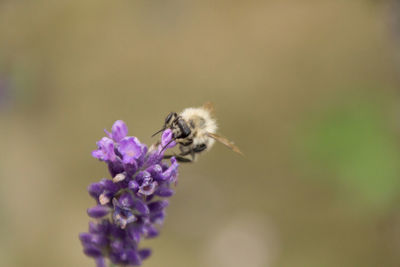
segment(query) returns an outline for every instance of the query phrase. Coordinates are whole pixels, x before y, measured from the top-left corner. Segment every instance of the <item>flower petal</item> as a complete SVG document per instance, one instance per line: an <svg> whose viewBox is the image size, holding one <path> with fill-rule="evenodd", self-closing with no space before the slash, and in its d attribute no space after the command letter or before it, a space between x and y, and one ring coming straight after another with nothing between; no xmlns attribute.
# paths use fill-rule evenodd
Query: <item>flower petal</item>
<svg viewBox="0 0 400 267"><path fill-rule="evenodd" d="M107 215L111 210L109 207L105 206L98 205L98 206L93 207L88 209L87 212L90 217L95 218L101 218Z"/></svg>
<svg viewBox="0 0 400 267"><path fill-rule="evenodd" d="M127 136L128 130L128 129L125 123L121 120L118 120L113 124L112 129L112 134L111 132L112 138L116 141L114 142L118 142L120 141Z"/></svg>
<svg viewBox="0 0 400 267"><path fill-rule="evenodd" d="M129 189L130 189L135 192L138 190L139 186L139 185L135 180L131 180L128 185Z"/></svg>
<svg viewBox="0 0 400 267"><path fill-rule="evenodd" d="M158 196L163 197L171 197L174 193L174 192L171 188L165 187L160 187L156 190L155 194Z"/></svg>
<svg viewBox="0 0 400 267"><path fill-rule="evenodd" d="M97 257L96 260L96 267L106 267L106 263L104 257Z"/></svg>
<svg viewBox="0 0 400 267"><path fill-rule="evenodd" d="M160 201L155 201L148 204L148 207L151 213L156 213L161 212L164 208L168 206L169 204L168 200L158 200Z"/></svg>
<svg viewBox="0 0 400 267"><path fill-rule="evenodd" d="M140 187L138 192L143 195L148 196L152 195L156 189L156 188L158 184L155 180L154 182L149 182L143 183Z"/></svg>
<svg viewBox="0 0 400 267"><path fill-rule="evenodd" d="M134 207L134 201L130 193L126 192L120 196L118 201L120 205L118 206L124 209L128 209L129 210Z"/></svg>
<svg viewBox="0 0 400 267"><path fill-rule="evenodd" d="M142 147L138 139L134 137L126 137L120 141L120 145L118 149L118 150L121 154L123 157L123 163L127 164L132 163L141 156L142 152Z"/></svg>
<svg viewBox="0 0 400 267"><path fill-rule="evenodd" d="M145 249L138 250L140 251L138 252L141 259L143 260L147 258L151 255L151 250L147 248L143 248Z"/></svg>
<svg viewBox="0 0 400 267"><path fill-rule="evenodd" d="M88 245L84 247L84 252L87 256L97 258L101 256L102 256L102 252L101 249L96 247L92 245Z"/></svg>
<svg viewBox="0 0 400 267"><path fill-rule="evenodd" d="M97 199L100 195L103 192L104 188L102 183L98 182L99 183L93 183L89 185L87 189L89 193L93 198Z"/></svg>
<svg viewBox="0 0 400 267"><path fill-rule="evenodd" d="M164 131L161 138L161 146L164 148L171 148L175 146L176 144L176 143L173 139L173 133L171 129L168 129Z"/></svg>
<svg viewBox="0 0 400 267"><path fill-rule="evenodd" d="M171 182L175 181L178 173L178 169L179 165L175 157L172 157L171 160L171 164L168 168L168 169L163 172L163 179Z"/></svg>
<svg viewBox="0 0 400 267"><path fill-rule="evenodd" d="M137 197L134 201L134 205L133 205L135 210L136 210L141 214L149 214L150 211L148 206L147 206L145 202L138 198Z"/></svg>
<svg viewBox="0 0 400 267"><path fill-rule="evenodd" d="M99 159L99 160L106 161L112 161L112 162L116 160L116 155L114 151L114 145L113 141L110 138L104 137L99 141L97 143L98 149L92 152L92 156Z"/></svg>

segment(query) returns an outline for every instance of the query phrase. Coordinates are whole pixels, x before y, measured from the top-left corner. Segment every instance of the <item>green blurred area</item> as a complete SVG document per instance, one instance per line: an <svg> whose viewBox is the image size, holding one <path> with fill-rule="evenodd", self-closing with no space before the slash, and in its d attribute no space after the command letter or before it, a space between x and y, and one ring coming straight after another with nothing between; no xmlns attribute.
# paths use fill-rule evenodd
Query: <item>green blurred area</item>
<svg viewBox="0 0 400 267"><path fill-rule="evenodd" d="M371 204L376 204L378 209L391 204L397 196L399 189L399 168L400 152L397 140L397 135L390 127L393 120L390 116L390 112L384 112L385 107L379 104L361 103L359 99L349 100L345 104L339 103L328 111L320 110L318 114L310 117L317 117L308 122L296 141L299 146L298 156L302 158L299 162L304 164L306 172L311 170L310 176L325 179L337 179L340 186L349 189L348 194L353 197L358 193L363 196L361 201L366 201L367 207L372 208Z"/></svg>
<svg viewBox="0 0 400 267"><path fill-rule="evenodd" d="M116 119L123 119L128 125L130 134L149 144L156 141L150 137L160 126L167 113L213 101L221 133L236 142L246 156L241 157L218 144L194 164L182 165L176 194L171 200L166 221L159 238L146 241L143 246L154 248L153 255L143 266L261 267L280 266L334 267L341 266L398 266L400 245L399 131L400 127L398 40L394 21L399 21L391 5L394 1L329 1L287 0L218 2L198 1L39 1L32 2L4 0L0 4L0 144L0 266L94 266L94 262L83 255L77 233L87 230L86 208L94 205L86 190L87 185L108 175L105 165L90 157L96 142Z"/></svg>

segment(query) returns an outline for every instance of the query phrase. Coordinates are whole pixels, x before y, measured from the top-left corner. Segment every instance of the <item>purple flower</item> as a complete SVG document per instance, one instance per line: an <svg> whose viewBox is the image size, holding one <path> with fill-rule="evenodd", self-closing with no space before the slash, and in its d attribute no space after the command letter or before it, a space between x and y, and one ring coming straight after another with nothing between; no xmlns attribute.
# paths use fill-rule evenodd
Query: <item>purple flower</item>
<svg viewBox="0 0 400 267"><path fill-rule="evenodd" d="M170 148L177 144L173 141L173 136L170 130L164 131L160 142L149 149L135 137L127 136L127 127L123 121L115 121L111 133L106 132L109 137L103 137L97 144L99 148L91 153L94 157L106 162L111 177L92 184L88 187L88 192L96 201L96 206L89 208L87 214L98 221L89 223L89 232L81 233L79 237L82 244L84 253L95 260L97 267L107 267L106 259L116 265L133 266L141 265L142 261L151 256L151 250L139 248L140 241L145 238L153 238L159 235L159 230L156 226L162 225L165 217L165 210L168 205L166 198L175 194L171 187L176 183L178 164L175 158L171 158L170 165L163 161L163 149Z"/></svg>
<svg viewBox="0 0 400 267"><path fill-rule="evenodd" d="M175 192L171 189L167 187L159 187L157 190L157 192L155 194L161 197L169 197L173 195L174 193Z"/></svg>
<svg viewBox="0 0 400 267"><path fill-rule="evenodd" d="M139 193L143 195L148 196L152 195L155 191L158 184L156 181L152 181L152 180L150 181L145 181L139 188Z"/></svg>
<svg viewBox="0 0 400 267"><path fill-rule="evenodd" d="M127 225L137 220L137 218L132 212L131 208L133 205L133 201L130 196L130 199L127 198L128 195L121 196L118 201L115 197L113 200L114 211L113 216L113 220L116 225L118 225L121 229L125 229Z"/></svg>
<svg viewBox="0 0 400 267"><path fill-rule="evenodd" d="M142 154L142 146L139 141L136 137L127 137L123 139L122 139L120 143L118 150L121 154L123 157L123 163L128 164L132 164L136 161L135 160L139 159Z"/></svg>
<svg viewBox="0 0 400 267"><path fill-rule="evenodd" d="M128 132L128 129L125 123L121 120L117 120L113 125L112 128L112 132L110 133L106 130L104 130L106 134L116 142L118 142L120 141L127 136Z"/></svg>
<svg viewBox="0 0 400 267"><path fill-rule="evenodd" d="M92 183L91 185L89 185L87 189L89 193L93 198L98 199L99 197L102 193L104 189L104 187L102 183L100 182L96 183Z"/></svg>
<svg viewBox="0 0 400 267"><path fill-rule="evenodd" d="M116 160L116 155L114 151L114 143L110 138L104 137L99 141L97 143L98 149L93 151L92 154L92 156L99 159L103 161L110 161L112 162Z"/></svg>
<svg viewBox="0 0 400 267"><path fill-rule="evenodd" d="M177 161L173 156L171 159L171 164L162 174L164 180L167 180L171 182L176 182L177 177L178 173L178 169L179 165Z"/></svg>
<svg viewBox="0 0 400 267"><path fill-rule="evenodd" d="M101 218L107 215L111 210L109 207L105 206L98 205L98 206L93 207L88 209L87 212L90 217L97 218Z"/></svg>
<svg viewBox="0 0 400 267"><path fill-rule="evenodd" d="M162 134L161 143L162 147L169 148L175 147L176 143L173 139L173 133L171 129L166 129Z"/></svg>

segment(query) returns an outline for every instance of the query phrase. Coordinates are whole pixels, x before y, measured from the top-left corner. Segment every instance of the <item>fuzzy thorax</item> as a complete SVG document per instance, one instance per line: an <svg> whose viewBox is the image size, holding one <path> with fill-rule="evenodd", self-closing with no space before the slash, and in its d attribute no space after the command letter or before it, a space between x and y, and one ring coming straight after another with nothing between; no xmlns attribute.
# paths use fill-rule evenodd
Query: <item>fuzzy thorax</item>
<svg viewBox="0 0 400 267"><path fill-rule="evenodd" d="M195 130L195 135L193 139L193 145L206 144L208 149L213 145L215 141L206 134L209 133L216 133L217 129L216 119L212 117L209 111L201 107L199 108L187 108L179 115L192 126Z"/></svg>

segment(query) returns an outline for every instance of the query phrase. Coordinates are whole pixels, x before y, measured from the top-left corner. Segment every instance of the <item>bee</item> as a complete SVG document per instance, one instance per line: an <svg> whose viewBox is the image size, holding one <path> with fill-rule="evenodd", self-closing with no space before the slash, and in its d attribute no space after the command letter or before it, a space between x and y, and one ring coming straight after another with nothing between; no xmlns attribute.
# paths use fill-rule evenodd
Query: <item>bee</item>
<svg viewBox="0 0 400 267"><path fill-rule="evenodd" d="M154 134L153 136L167 129L171 129L173 134L173 138L170 142L175 141L179 146L180 153L172 155L165 155L164 158L169 158L173 156L180 162L192 162L196 160L197 155L210 149L217 140L237 153L242 154L238 147L234 145L231 141L217 134L217 124L215 119L213 116L215 110L213 106L209 101L202 106L197 108L186 108L180 113L173 112L169 113L165 119L164 125L162 129Z"/></svg>

